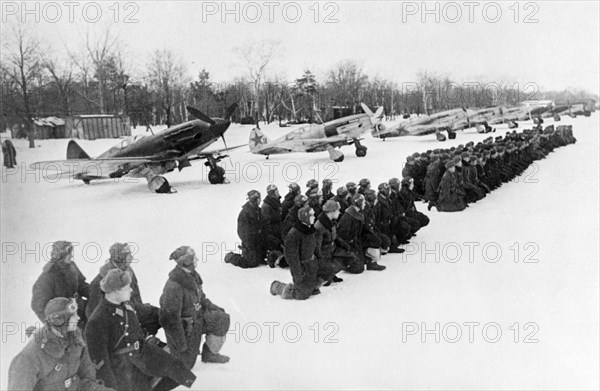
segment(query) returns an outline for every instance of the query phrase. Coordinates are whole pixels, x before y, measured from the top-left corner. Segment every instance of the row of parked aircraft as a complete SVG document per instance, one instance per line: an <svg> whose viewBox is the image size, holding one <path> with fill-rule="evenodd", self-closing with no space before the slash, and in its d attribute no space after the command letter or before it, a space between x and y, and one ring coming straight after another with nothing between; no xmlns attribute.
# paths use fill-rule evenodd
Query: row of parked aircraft
<svg viewBox="0 0 600 391"><path fill-rule="evenodd" d="M227 147L224 135L231 123L230 119L238 105L233 103L226 111L224 118L212 118L192 107L187 107L188 112L196 119L171 127L154 135L130 137L122 140L116 145L95 158L91 158L73 139L67 146L67 159L33 163L31 167L37 169L53 169L88 184L93 180L127 177L145 178L150 189L159 193L170 193L175 192L163 174L190 166L193 160L206 159L205 165L210 167L208 178L211 184L225 183L225 170L216 163L229 156L222 153L244 146ZM369 129L373 137L384 139L390 137L435 135L441 142L447 138L441 132L446 131L451 139L456 136L456 131L474 127L481 133L493 131L491 125L505 123L511 128L517 127L516 121L531 120L540 124L546 117L553 117L557 122L561 115L590 115L585 111L575 110L569 105L552 108L520 106L508 108L496 107L479 110L460 108L409 119L389 128L382 125L383 107L379 107L374 113L366 104L361 104L364 113L349 116L318 124L311 124L291 131L278 139L271 141L256 127L251 131L248 144L250 152L267 156L295 152L328 152L331 159L337 162L343 161L345 155L337 148L354 144L356 157L364 157L367 153L367 147L361 144L362 137ZM209 151L205 149L219 139L223 139L225 149Z"/></svg>

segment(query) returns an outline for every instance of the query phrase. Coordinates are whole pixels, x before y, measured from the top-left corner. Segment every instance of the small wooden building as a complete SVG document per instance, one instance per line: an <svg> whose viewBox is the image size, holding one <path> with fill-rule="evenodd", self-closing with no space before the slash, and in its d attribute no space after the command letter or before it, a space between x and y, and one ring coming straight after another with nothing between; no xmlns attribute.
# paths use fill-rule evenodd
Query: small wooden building
<svg viewBox="0 0 600 391"><path fill-rule="evenodd" d="M93 115L79 115L71 116L66 118L66 137L93 140L100 138L118 138L126 136L131 136L131 131L130 120L128 116L120 116L101 114L95 114Z"/></svg>
<svg viewBox="0 0 600 391"><path fill-rule="evenodd" d="M63 119L55 117L47 117L45 118L39 118L33 120L34 128L34 139L50 139L65 138L65 122Z"/></svg>

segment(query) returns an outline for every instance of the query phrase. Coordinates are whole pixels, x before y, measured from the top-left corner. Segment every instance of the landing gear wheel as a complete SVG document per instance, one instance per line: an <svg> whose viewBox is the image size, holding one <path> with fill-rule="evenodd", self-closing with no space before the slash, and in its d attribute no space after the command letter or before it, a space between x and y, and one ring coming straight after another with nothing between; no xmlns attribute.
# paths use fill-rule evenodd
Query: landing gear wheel
<svg viewBox="0 0 600 391"><path fill-rule="evenodd" d="M209 171L208 178L210 183L213 184L220 184L224 183L225 177L225 170L221 167L217 166Z"/></svg>
<svg viewBox="0 0 600 391"><path fill-rule="evenodd" d="M357 147L355 153L357 157L362 157L366 156L367 152L367 147L363 146L359 146L361 147Z"/></svg>
<svg viewBox="0 0 600 391"><path fill-rule="evenodd" d="M344 155L342 155L338 158L332 160L335 162L342 162L344 159Z"/></svg>

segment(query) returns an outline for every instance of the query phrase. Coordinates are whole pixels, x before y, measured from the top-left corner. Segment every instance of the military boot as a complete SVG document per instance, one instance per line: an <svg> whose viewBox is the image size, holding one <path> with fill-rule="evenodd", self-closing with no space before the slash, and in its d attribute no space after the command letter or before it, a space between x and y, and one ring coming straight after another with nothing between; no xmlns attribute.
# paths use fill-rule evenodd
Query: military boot
<svg viewBox="0 0 600 391"><path fill-rule="evenodd" d="M219 354L220 353L213 353L208 347L205 342L203 345L201 358L202 362L211 363L225 363L229 362L230 358L228 356Z"/></svg>
<svg viewBox="0 0 600 391"><path fill-rule="evenodd" d="M285 286L283 283L276 280L272 282L270 289L270 293L273 295L281 295Z"/></svg>

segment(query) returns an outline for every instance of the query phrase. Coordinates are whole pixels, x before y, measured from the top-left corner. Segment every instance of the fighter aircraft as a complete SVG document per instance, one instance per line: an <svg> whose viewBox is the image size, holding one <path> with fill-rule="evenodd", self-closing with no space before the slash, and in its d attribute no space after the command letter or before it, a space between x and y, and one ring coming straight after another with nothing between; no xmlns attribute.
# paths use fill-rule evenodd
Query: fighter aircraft
<svg viewBox="0 0 600 391"><path fill-rule="evenodd" d="M146 178L149 188L159 193L171 193L175 191L162 175L177 168L181 171L185 167L191 166L190 161L201 159L206 159L205 165L210 167L208 178L211 184L225 183L225 170L216 164L227 156L220 153L244 146L242 145L228 148L223 135L231 124L229 119L237 107L236 102L227 109L225 118L211 118L200 111L188 106L187 110L196 119L171 127L154 135L129 137L122 140L116 145L95 158L91 158L74 140L69 141L67 149L67 160L59 160L33 163L30 167L35 169L54 168L62 174L67 173L75 179L81 180L88 185L93 180L127 177ZM225 149L211 151L203 151L220 138L224 141Z"/></svg>
<svg viewBox="0 0 600 391"><path fill-rule="evenodd" d="M379 125L383 112L383 107L379 107L374 114L366 105L361 103L364 113L340 118L320 124L312 124L294 130L275 140L271 141L257 128L252 129L249 139L249 148L252 153L265 155L280 154L295 152L317 152L328 151L331 159L336 162L341 162L344 158L344 154L336 148L354 144L356 156L365 157L368 149L360 143L360 136L369 129Z"/></svg>
<svg viewBox="0 0 600 391"><path fill-rule="evenodd" d="M458 108L409 119L393 127L387 128L382 125L377 126L371 131L372 136L384 140L389 137L418 136L422 136L436 133L437 141L445 141L446 137L440 132L447 131L450 138L455 138L455 130L461 130L475 125L465 126L468 122L467 116L468 116L467 110L463 108Z"/></svg>

